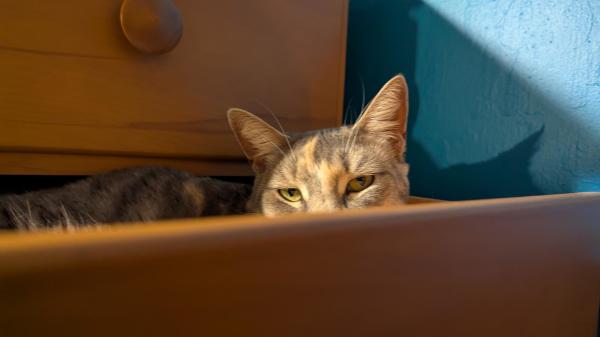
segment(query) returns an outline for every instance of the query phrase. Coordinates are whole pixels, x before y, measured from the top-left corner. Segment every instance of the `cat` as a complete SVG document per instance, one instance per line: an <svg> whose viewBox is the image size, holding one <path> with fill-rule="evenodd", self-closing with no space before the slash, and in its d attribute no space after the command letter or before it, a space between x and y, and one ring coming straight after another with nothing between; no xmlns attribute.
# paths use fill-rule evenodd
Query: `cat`
<svg viewBox="0 0 600 337"><path fill-rule="evenodd" d="M255 175L253 186L198 176L168 168L152 167L129 168L87 178L60 188L15 195L0 196L0 229L34 230L48 228L71 229L120 222L144 222L164 219L187 218L204 216L255 213L273 216L298 212L326 212L350 208L404 204L409 193L408 166L405 160L406 132L408 109L408 88L403 75L397 75L388 81L366 107L354 125L306 132L287 136L251 113L237 108L230 109L227 114L229 124L242 150L250 162Z"/></svg>
<svg viewBox="0 0 600 337"><path fill-rule="evenodd" d="M228 214L241 214L247 212L243 201L248 199L251 192L251 186L243 184L221 181L216 179L196 177L189 173L161 167L134 167L94 176L69 184L64 187L21 194L0 196L0 229L36 230L48 228L74 229L109 223L124 222L145 222L163 219L173 219Z"/></svg>

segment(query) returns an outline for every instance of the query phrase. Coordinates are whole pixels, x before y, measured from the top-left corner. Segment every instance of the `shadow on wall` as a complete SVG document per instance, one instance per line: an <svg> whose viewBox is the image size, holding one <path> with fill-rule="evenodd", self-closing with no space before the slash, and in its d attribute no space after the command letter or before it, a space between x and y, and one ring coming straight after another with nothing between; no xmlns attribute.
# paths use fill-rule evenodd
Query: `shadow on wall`
<svg viewBox="0 0 600 337"><path fill-rule="evenodd" d="M460 200L474 198L490 198L541 194L540 190L532 181L529 169L533 155L537 152L540 138L544 131L543 127L541 129L528 137L510 149L488 160L471 164L458 164L442 169L438 169L425 149L416 141L411 142L409 162L418 164L411 167L413 171L418 170L412 177L412 191L431 191L430 196L439 193L437 197L449 200Z"/></svg>
<svg viewBox="0 0 600 337"><path fill-rule="evenodd" d="M453 200L516 196L581 191L581 177L600 176L600 156L594 157L600 147L600 141L566 111L555 104L525 80L528 74L518 74L514 67L501 63L421 1L407 0L353 0L350 4L346 85L346 120L352 123L360 111L363 93L369 100L387 79L397 73L404 73L411 91L408 148L407 159L411 166L411 188L414 195ZM588 189L599 189L600 184L594 180Z"/></svg>

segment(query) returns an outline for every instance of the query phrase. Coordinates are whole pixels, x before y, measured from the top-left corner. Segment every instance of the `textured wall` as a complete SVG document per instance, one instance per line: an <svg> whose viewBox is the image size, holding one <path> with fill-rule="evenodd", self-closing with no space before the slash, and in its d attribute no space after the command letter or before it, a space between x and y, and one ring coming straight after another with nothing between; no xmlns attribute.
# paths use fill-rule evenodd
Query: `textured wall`
<svg viewBox="0 0 600 337"><path fill-rule="evenodd" d="M350 121L360 108L363 91L368 100L385 80L396 72L405 73L411 87L411 113L408 157L414 194L452 199L463 199L581 191L600 191L600 1L565 0L447 0L443 1L377 0L350 0L350 10L346 104Z"/></svg>

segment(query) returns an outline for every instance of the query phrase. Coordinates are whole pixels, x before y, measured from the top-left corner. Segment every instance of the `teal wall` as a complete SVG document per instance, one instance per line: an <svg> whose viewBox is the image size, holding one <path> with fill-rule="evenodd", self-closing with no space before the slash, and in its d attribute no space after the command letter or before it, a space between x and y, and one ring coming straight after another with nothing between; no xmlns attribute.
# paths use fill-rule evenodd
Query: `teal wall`
<svg viewBox="0 0 600 337"><path fill-rule="evenodd" d="M406 74L411 91L408 160L411 165L411 178L413 194L454 200L582 191L600 191L600 1L570 0L439 0L435 1L387 0L350 0L346 90L346 121L353 121L363 102L363 92L367 101L388 78L399 72Z"/></svg>

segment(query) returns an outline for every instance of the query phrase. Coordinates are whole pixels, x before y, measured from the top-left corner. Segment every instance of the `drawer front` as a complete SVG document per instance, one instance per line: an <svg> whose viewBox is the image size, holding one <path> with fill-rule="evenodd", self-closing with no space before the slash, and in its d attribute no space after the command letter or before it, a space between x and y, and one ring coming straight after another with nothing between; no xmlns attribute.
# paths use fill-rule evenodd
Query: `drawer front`
<svg viewBox="0 0 600 337"><path fill-rule="evenodd" d="M0 233L0 328L4 336L208 336L230 337L237 336L325 336L329 337L400 336L422 337L441 336L540 336L551 337L596 336L599 292L600 195L562 195L448 203L382 209L352 210L335 214L305 215L267 219L256 216L180 220L152 225L126 226L112 230L59 235L52 233L29 235Z"/></svg>
<svg viewBox="0 0 600 337"><path fill-rule="evenodd" d="M183 36L177 46L168 54L148 55L140 53L124 38L119 21L120 0L68 0L46 1L28 0L12 1L0 0L0 21L3 27L0 31L0 150L15 152L116 155L206 160L239 159L243 157L227 126L225 112L231 106L241 107L268 117L271 110L289 131L336 126L341 120L347 0L256 0L250 1L228 0L213 1L197 0L174 0L183 18Z"/></svg>

